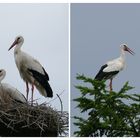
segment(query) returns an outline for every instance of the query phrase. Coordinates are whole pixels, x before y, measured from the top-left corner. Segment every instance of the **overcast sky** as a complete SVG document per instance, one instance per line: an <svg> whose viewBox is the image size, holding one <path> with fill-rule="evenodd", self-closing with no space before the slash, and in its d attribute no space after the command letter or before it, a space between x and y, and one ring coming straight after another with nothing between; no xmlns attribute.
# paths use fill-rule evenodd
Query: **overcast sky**
<svg viewBox="0 0 140 140"><path fill-rule="evenodd" d="M2 82L8 83L15 87L25 95L26 95L26 91L25 84L19 75L18 70L15 64L14 55L14 50L10 50L8 53L8 49L14 40L17 35L22 35L24 38L24 43L22 49L23 50L38 60L44 67L48 73L50 78L50 84L52 88L54 93L54 98L50 99L41 96L37 90L35 90L34 95L35 99L39 98L38 102L41 103L45 101L48 102L50 101L51 106L59 110L60 110L60 103L58 99L52 101L50 100L55 99L56 95L62 93L61 97L63 102L64 110L68 110L68 4L0 4L0 49L1 47L0 54L0 68L6 69L7 73L6 77Z"/></svg>
<svg viewBox="0 0 140 140"><path fill-rule="evenodd" d="M80 96L79 91L73 86L81 83L75 79L77 73L82 74L89 77L94 78L97 73L102 65L106 63L109 60L119 57L120 53L120 44L124 43L128 44L128 47L132 49L136 53L135 57L127 53L126 56L127 65L125 69L117 75L113 82L113 87L116 92L123 86L126 81L129 81L130 85L136 87L132 91L132 93L139 93L140 89L139 82L140 84L139 72L140 62L139 64L140 56L139 54L140 50L140 4L72 4L71 7L71 100L75 98ZM81 115L78 109L75 109L76 103L71 101L71 116L81 116ZM78 129L73 125L73 119L71 125L71 133Z"/></svg>

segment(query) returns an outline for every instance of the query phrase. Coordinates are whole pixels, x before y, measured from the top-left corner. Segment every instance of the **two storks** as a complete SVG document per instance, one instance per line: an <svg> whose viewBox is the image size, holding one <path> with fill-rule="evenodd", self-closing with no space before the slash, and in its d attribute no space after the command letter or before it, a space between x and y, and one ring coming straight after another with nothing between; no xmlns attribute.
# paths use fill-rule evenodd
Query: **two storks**
<svg viewBox="0 0 140 140"><path fill-rule="evenodd" d="M14 52L14 56L16 65L19 71L21 78L25 81L26 85L26 89L27 95L26 97L28 101L29 87L28 83L31 84L32 88L31 87L32 91L31 101L33 102L33 98L34 86L36 86L36 87L40 93L42 95L46 97L53 97L53 92L48 81L49 81L49 77L47 73L41 64L35 59L26 53L20 50L24 42L24 38L21 36L17 36L15 40L9 49L9 50L15 47ZM95 77L96 80L106 80L110 79L110 85L109 83L110 89L111 91L112 89L112 81L115 76L122 70L124 69L125 65L125 53L126 51L133 55L134 55L134 52L125 44L123 44L119 47L121 47L121 56L116 59L109 61L101 67L101 68ZM17 98L22 98L21 101L24 102L25 102L20 93L19 95L16 93ZM0 73L5 73L4 70L1 70Z"/></svg>

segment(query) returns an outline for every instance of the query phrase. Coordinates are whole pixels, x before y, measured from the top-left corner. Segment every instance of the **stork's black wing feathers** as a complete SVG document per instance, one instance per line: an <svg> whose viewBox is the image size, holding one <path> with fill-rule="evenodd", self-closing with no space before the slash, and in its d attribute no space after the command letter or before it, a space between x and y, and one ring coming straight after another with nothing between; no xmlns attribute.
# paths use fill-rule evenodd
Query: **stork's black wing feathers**
<svg viewBox="0 0 140 140"><path fill-rule="evenodd" d="M49 76L43 67L42 68L45 74L46 79L49 81Z"/></svg>
<svg viewBox="0 0 140 140"><path fill-rule="evenodd" d="M118 73L120 72L118 71L106 72L102 72L104 71L102 70L108 66L106 63L105 65L103 65L95 77L95 79L100 81L101 80L106 80L111 78L117 74Z"/></svg>
<svg viewBox="0 0 140 140"><path fill-rule="evenodd" d="M102 80L105 74L103 71L103 69L107 67L109 65L106 64L102 66L99 71L95 77L96 80Z"/></svg>
<svg viewBox="0 0 140 140"><path fill-rule="evenodd" d="M36 71L32 69L28 69L32 74L32 75L40 84L46 91L47 95L47 97L53 97L53 92L51 87L49 83L48 82L49 78L47 73L45 72L44 68L43 68L45 75L42 74L37 71Z"/></svg>

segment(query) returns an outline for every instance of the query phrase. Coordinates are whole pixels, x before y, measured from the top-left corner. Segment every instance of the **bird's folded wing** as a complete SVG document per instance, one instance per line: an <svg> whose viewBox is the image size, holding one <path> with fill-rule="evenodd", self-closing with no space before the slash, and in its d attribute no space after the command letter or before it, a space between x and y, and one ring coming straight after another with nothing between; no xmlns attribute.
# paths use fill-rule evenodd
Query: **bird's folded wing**
<svg viewBox="0 0 140 140"><path fill-rule="evenodd" d="M122 63L118 62L119 63L115 63L109 64L105 69L104 67L103 72L107 72L120 71L124 68L123 67Z"/></svg>

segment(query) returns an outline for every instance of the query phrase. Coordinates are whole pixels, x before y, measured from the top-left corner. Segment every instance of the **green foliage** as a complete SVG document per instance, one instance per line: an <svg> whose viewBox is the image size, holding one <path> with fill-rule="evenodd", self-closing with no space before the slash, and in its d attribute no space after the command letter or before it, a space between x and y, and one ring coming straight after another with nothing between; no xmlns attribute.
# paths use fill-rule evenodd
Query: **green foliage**
<svg viewBox="0 0 140 140"><path fill-rule="evenodd" d="M78 75L76 79L81 80L85 83L88 83L92 85L90 87L77 85L76 88L80 90L81 96L73 100L78 103L77 107L81 110L81 113L86 112L87 114L87 118L78 117L76 116L74 117L76 122L74 123L77 127L78 125L79 130L75 132L75 136L90 137L94 136L95 137L103 137L101 136L114 137L134 136L136 137L140 136L140 95L138 94L130 94L126 93L134 87L129 86L127 81L125 84L119 92L112 91L108 91L104 82L105 81L97 81L90 78L88 78L83 75Z"/></svg>

